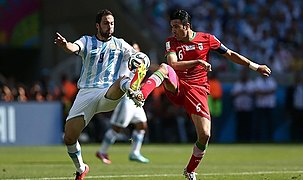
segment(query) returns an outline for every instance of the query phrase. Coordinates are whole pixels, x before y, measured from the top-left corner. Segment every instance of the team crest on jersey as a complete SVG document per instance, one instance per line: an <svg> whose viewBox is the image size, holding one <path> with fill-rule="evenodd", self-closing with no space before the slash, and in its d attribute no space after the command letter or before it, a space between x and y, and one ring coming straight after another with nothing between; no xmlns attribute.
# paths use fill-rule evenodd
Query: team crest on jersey
<svg viewBox="0 0 303 180"><path fill-rule="evenodd" d="M203 44L202 43L198 43L198 48L199 50L203 50Z"/></svg>
<svg viewBox="0 0 303 180"><path fill-rule="evenodd" d="M111 43L109 47L110 47L111 51L112 50L116 49L116 45L112 43Z"/></svg>
<svg viewBox="0 0 303 180"><path fill-rule="evenodd" d="M168 42L170 41L166 42L166 51L170 50L171 46L170 48L170 42Z"/></svg>
<svg viewBox="0 0 303 180"><path fill-rule="evenodd" d="M185 49L186 51L195 50L195 45L187 45L189 46L185 46Z"/></svg>

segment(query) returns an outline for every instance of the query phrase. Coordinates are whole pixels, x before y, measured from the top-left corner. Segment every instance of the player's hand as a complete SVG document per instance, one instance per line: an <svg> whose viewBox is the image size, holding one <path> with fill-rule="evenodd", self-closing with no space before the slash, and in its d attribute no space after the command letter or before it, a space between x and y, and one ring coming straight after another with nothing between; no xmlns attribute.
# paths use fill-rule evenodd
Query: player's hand
<svg viewBox="0 0 303 180"><path fill-rule="evenodd" d="M55 42L54 43L63 48L67 46L67 41L62 35L57 32L56 31L56 35Z"/></svg>
<svg viewBox="0 0 303 180"><path fill-rule="evenodd" d="M211 66L211 64L203 60L199 60L200 64L203 66L203 70L208 71L206 72L212 71Z"/></svg>
<svg viewBox="0 0 303 180"><path fill-rule="evenodd" d="M268 76L266 77L270 76L271 72L271 69L265 65L260 65L258 69L257 70L258 72L264 76Z"/></svg>

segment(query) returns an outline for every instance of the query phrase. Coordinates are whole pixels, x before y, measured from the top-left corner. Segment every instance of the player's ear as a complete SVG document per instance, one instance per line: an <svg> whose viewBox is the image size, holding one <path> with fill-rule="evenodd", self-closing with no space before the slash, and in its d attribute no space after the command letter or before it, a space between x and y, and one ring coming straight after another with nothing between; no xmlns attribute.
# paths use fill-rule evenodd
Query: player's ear
<svg viewBox="0 0 303 180"><path fill-rule="evenodd" d="M100 29L100 24L96 23L96 28L99 29Z"/></svg>
<svg viewBox="0 0 303 180"><path fill-rule="evenodd" d="M183 29L188 30L190 28L190 24L189 23L185 23L187 24L183 25Z"/></svg>
<svg viewBox="0 0 303 180"><path fill-rule="evenodd" d="M190 29L191 28L191 24L190 23L186 23L186 29Z"/></svg>

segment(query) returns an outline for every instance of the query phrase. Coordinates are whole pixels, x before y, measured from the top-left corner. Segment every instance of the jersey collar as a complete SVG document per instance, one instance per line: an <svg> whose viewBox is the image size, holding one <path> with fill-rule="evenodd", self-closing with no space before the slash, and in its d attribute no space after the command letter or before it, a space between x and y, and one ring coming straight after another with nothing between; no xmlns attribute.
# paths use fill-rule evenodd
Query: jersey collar
<svg viewBox="0 0 303 180"><path fill-rule="evenodd" d="M191 38L188 40L191 41L195 38L196 34L196 32L193 32L193 34Z"/></svg>

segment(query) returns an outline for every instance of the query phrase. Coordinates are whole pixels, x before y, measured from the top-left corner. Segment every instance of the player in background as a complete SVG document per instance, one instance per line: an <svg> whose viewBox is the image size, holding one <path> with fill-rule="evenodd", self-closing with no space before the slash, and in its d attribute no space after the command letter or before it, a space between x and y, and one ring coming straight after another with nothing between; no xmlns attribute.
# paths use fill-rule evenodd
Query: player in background
<svg viewBox="0 0 303 180"><path fill-rule="evenodd" d="M140 82L140 79L135 79L131 80L128 76L120 76L121 72L125 72L128 67L128 60L131 55L136 52L133 47L122 39L113 36L114 30L114 17L111 11L105 9L97 12L95 25L97 30L96 34L91 36L86 35L82 37L74 42L70 42L58 33L56 34L55 43L56 44L68 53L74 53L82 57L82 70L77 85L79 90L67 117L66 120L64 135L64 143L66 144L68 153L73 162L76 169L76 180L83 180L89 171L89 166L83 162L80 145L78 139L83 129L87 126L91 119L96 113L113 111L124 95L126 90L134 84Z"/></svg>
<svg viewBox="0 0 303 180"><path fill-rule="evenodd" d="M139 107L135 106L134 102L126 96L123 98L115 109L111 117L110 122L112 126L111 128L107 130L104 136L100 149L96 153L96 157L100 159L103 163L107 164L111 164L112 161L109 159L108 152L110 145L114 144L116 140L119 133L130 124L134 124L135 127L132 133L131 139L132 145L131 151L129 155L129 160L144 163L149 163L149 159L148 159L141 155L140 150L141 152L141 148L144 138L145 132L147 128L147 119L146 114L143 107ZM133 47L138 52L140 52L140 48L137 43L133 43ZM125 72L121 72L126 74L129 73L129 77L132 77L134 75L128 70Z"/></svg>
<svg viewBox="0 0 303 180"><path fill-rule="evenodd" d="M211 71L211 66L209 63L209 52L214 51L220 54L235 63L248 67L253 70L258 72L264 76L270 76L271 70L265 65L260 65L255 63L249 59L228 48L221 43L214 35L202 32L195 32L191 27L191 18L187 11L181 10L175 10L170 16L170 24L173 37L166 38L166 52L165 56L168 64L162 63L156 71L148 78L139 91L135 91L129 90L129 94L137 105L143 105L145 100L154 89L163 83L167 97L174 103L183 106L186 110L195 126L197 136L197 140L194 145L191 157L187 165L184 170L184 174L187 179L196 180L196 175L195 171L206 152L207 147L211 134L211 120L207 100L209 93L209 86L207 76L207 72Z"/></svg>

